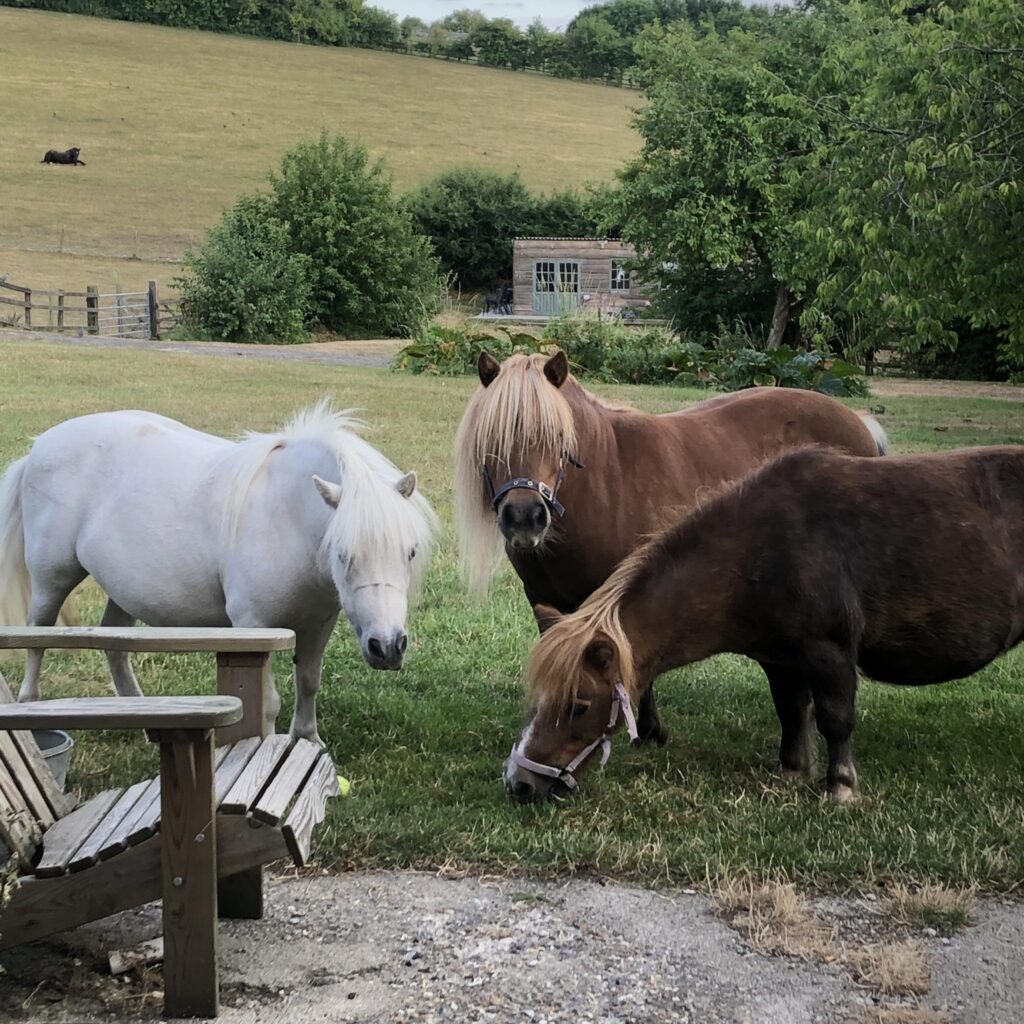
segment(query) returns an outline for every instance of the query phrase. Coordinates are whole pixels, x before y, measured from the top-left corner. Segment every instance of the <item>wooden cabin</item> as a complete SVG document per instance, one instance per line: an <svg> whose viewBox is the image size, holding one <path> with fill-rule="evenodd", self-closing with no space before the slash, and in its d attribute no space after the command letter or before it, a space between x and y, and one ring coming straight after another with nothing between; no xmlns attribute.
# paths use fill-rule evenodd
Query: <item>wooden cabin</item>
<svg viewBox="0 0 1024 1024"><path fill-rule="evenodd" d="M615 315L624 309L636 310L636 315L641 317L648 303L644 290L630 270L628 262L637 256L634 247L621 241L594 238L531 237L513 239L513 316L556 316L576 308L582 308Z"/></svg>

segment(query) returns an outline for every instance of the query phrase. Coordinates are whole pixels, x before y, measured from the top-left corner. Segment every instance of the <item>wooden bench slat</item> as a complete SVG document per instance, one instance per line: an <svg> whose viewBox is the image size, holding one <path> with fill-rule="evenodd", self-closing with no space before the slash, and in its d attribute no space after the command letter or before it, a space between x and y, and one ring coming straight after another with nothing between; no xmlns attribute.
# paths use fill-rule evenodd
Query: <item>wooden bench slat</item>
<svg viewBox="0 0 1024 1024"><path fill-rule="evenodd" d="M149 785L148 779L130 786L111 808L103 820L94 830L86 842L82 844L68 865L70 872L77 872L97 862L100 858L100 852L118 832L119 827L131 811Z"/></svg>
<svg viewBox="0 0 1024 1024"><path fill-rule="evenodd" d="M148 781L144 790L118 830L119 834L111 837L100 852L100 860L105 860L129 846L135 846L155 833L160 813L160 791L159 776Z"/></svg>
<svg viewBox="0 0 1024 1024"><path fill-rule="evenodd" d="M309 859L313 828L325 818L327 800L339 793L336 770L330 756L324 753L320 758L297 799L285 824L281 830L296 866L303 867Z"/></svg>
<svg viewBox="0 0 1024 1024"><path fill-rule="evenodd" d="M36 780L32 769L10 732L0 731L0 771L6 771L23 795L28 810L44 830L54 822L55 818L51 809ZM44 765L44 771L49 771Z"/></svg>
<svg viewBox="0 0 1024 1024"><path fill-rule="evenodd" d="M279 769L258 799L252 809L253 816L259 820L271 825L277 825L283 818L288 807L296 795L322 751L318 745L308 740L298 738Z"/></svg>
<svg viewBox="0 0 1024 1024"><path fill-rule="evenodd" d="M36 876L41 878L56 877L62 875L76 852L86 841L124 791L119 788L105 791L79 807L53 825L44 836L42 856L35 870Z"/></svg>
<svg viewBox="0 0 1024 1024"><path fill-rule="evenodd" d="M294 649L295 636L293 631L282 629L252 629L218 628L196 629L185 627L6 627L0 627L0 649L95 649L137 652L258 652Z"/></svg>
<svg viewBox="0 0 1024 1024"><path fill-rule="evenodd" d="M16 730L8 733L44 797L49 811L47 823L61 817L73 808L75 801L60 790L32 734L25 730ZM14 695L0 672L0 704L11 704L15 702Z"/></svg>
<svg viewBox="0 0 1024 1024"><path fill-rule="evenodd" d="M221 814L246 814L287 753L291 741L289 735L275 735L265 737L243 772L229 791L220 805Z"/></svg>
<svg viewBox="0 0 1024 1024"><path fill-rule="evenodd" d="M3 766L0 766L0 844L17 857L22 870L31 870L42 835L42 830L25 801L23 795Z"/></svg>
<svg viewBox="0 0 1024 1024"><path fill-rule="evenodd" d="M0 706L0 729L66 728L103 729L145 729L154 730L212 728L240 721L242 714L241 703L236 697L214 696L194 697L100 697L57 699Z"/></svg>
<svg viewBox="0 0 1024 1024"><path fill-rule="evenodd" d="M218 808L262 743L262 739L256 735L221 749L225 756L218 763L215 779L216 794L215 801Z"/></svg>

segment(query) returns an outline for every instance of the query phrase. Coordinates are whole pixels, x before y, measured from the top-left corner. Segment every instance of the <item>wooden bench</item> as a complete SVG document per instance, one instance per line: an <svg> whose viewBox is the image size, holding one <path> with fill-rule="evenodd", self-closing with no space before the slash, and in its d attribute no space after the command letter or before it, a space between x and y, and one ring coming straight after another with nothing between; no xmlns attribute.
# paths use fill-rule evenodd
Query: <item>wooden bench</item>
<svg viewBox="0 0 1024 1024"><path fill-rule="evenodd" d="M137 651L217 651L218 697L80 698L17 704L0 676L0 862L4 846L17 860L21 878L10 903L0 911L0 950L36 939L163 897L165 1016L216 1016L219 1008L216 930L217 915L254 918L262 915L262 866L289 855L299 867L308 860L313 828L324 818L327 800L338 793L335 769L328 754L309 741L268 734L263 704L268 680L270 651L292 649L295 635L283 630L20 629L0 628L0 648L75 647ZM143 729L160 748L160 777L105 791L79 806L59 791L28 729Z"/></svg>

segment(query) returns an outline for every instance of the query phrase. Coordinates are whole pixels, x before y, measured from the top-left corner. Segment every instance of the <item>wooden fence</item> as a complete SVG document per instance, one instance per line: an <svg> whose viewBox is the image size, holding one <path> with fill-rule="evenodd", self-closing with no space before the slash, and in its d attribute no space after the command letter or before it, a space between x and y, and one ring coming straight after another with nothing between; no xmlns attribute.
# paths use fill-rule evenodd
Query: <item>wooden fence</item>
<svg viewBox="0 0 1024 1024"><path fill-rule="evenodd" d="M176 298L160 298L156 281L150 281L146 291L103 293L95 286L89 286L84 292L34 289L0 280L0 326L127 338L159 339L162 333L181 321L181 300Z"/></svg>

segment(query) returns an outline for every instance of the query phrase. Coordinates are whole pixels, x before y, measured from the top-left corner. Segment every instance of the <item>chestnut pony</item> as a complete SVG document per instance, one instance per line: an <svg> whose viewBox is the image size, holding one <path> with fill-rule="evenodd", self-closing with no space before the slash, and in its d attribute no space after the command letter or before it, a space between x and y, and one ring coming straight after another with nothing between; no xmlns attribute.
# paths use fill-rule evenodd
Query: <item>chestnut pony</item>
<svg viewBox="0 0 1024 1024"><path fill-rule="evenodd" d="M878 422L822 395L796 389L760 388L716 397L680 411L657 416L605 402L584 389L570 373L564 352L513 356L501 364L484 352L477 363L481 385L468 404L456 440L455 500L462 568L473 591L483 592L498 562L502 546L520 578L531 606L548 605L565 614L576 610L602 583L643 538L661 529L710 490L740 478L789 449L814 443L862 457L884 454L888 443ZM652 688L645 689L639 712L638 740L664 742L668 736L657 714Z"/></svg>
<svg viewBox="0 0 1024 1024"><path fill-rule="evenodd" d="M1024 640L1024 446L1006 446L876 460L857 459L816 448L789 453L712 499L638 549L575 614L555 618L532 652L527 672L532 698L531 716L505 767L509 794L522 801L577 788L575 773L603 746L607 758L608 736L660 673L724 652L747 655L764 668L781 725L780 763L784 772L806 776L813 766L811 720L828 745L827 791L839 803L852 798L858 785L851 748L858 667L877 680L904 685L937 684L973 673Z"/></svg>

